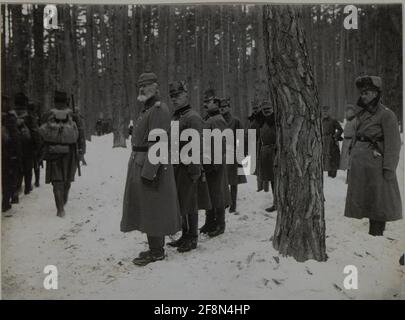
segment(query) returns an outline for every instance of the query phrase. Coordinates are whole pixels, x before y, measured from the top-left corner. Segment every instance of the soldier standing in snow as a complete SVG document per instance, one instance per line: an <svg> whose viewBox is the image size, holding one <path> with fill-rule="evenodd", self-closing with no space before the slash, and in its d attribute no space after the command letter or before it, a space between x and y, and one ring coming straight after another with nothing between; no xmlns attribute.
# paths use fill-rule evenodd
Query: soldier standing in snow
<svg viewBox="0 0 405 320"><path fill-rule="evenodd" d="M381 93L382 81L380 77L374 76L363 76L356 79L355 84L360 93L360 97L357 103L362 109L357 115L356 132L350 154L350 166L345 211L345 216L358 219L368 218L370 222L369 234L375 236L382 236L385 229L386 222L402 219L402 207L399 188L396 175L396 169L398 164L401 142L398 121L395 114L381 103Z"/></svg>
<svg viewBox="0 0 405 320"><path fill-rule="evenodd" d="M170 125L170 116L168 107L158 96L158 87L157 78L154 73L142 73L138 81L139 93L138 100L143 103L144 107L134 124L131 141L132 145L132 151L129 161L123 203L123 213L120 228L122 232L128 232L136 230L146 233L149 246L149 250L140 253L138 257L134 259L133 263L139 266L144 266L148 264L165 258L164 245L166 235L172 235L181 230L181 219L173 168L171 164L165 163L151 164L148 154L149 148L156 143L157 136L148 137L153 129L159 129L169 133Z"/></svg>
<svg viewBox="0 0 405 320"><path fill-rule="evenodd" d="M238 188L238 184L242 184L247 182L245 175L238 175L238 169L242 167L237 161L236 153L237 145L237 140L236 129L244 129L242 123L239 118L235 117L230 111L230 98L225 98L220 100L220 111L226 122L229 129L233 130L234 140L234 164L226 164L227 170L228 182L230 187L231 203L229 210L229 213L236 212L236 205Z"/></svg>
<svg viewBox="0 0 405 320"><path fill-rule="evenodd" d="M219 164L214 164L214 146L211 144L211 156L210 154L211 163L204 165L209 191L212 209L206 211L206 220L204 225L200 230L201 233L207 233L211 237L215 237L225 232L225 208L229 206L230 202L230 198L227 175L225 160L225 142L222 146L222 162ZM220 113L219 108L220 100L215 95L214 90L210 89L205 92L204 99L204 109L206 110L207 116L205 124L205 129L209 129L211 130L218 129L223 132L227 127L227 123Z"/></svg>
<svg viewBox="0 0 405 320"><path fill-rule="evenodd" d="M337 171L339 167L340 157L340 152L338 142L342 139L340 135L344 132L338 121L330 116L330 106L322 106L322 130L323 152L323 161L324 171L328 171L328 176L334 178L336 177Z"/></svg>

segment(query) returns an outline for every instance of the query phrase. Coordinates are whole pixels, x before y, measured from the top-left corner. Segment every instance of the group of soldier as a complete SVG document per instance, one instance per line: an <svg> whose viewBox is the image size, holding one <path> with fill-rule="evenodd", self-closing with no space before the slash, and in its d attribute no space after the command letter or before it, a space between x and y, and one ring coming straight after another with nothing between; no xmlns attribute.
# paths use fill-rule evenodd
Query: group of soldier
<svg viewBox="0 0 405 320"><path fill-rule="evenodd" d="M27 97L22 93L17 93L14 97L14 101L11 101L10 97L3 95L2 98L2 212L6 212L10 210L13 204L19 203L19 193L23 191L22 186L24 182L24 194L29 194L33 189L32 180L34 171L35 178L34 185L39 188L40 182L40 171L41 161L39 156L40 144L40 140L38 132L39 124L39 108L38 104L29 101Z"/></svg>
<svg viewBox="0 0 405 320"><path fill-rule="evenodd" d="M40 187L40 169L46 160L45 183L52 183L58 216L64 217L64 206L67 201L71 183L74 179L75 173L81 161L84 165L85 142L83 122L81 117L77 110L71 110L71 117L77 125L78 137L77 141L67 154L49 157L49 144L43 138L41 134L41 126L48 121L53 109L40 114L40 104L30 101L25 94L20 92L15 94L13 102L8 96L2 96L2 211L5 212L11 209L11 204L19 202L19 194L22 190L22 185L24 181L24 194L28 194L33 190L32 181L32 172L34 172L35 178L34 186ZM54 105L55 109L69 109L69 99L66 92L55 91L54 98Z"/></svg>
<svg viewBox="0 0 405 320"><path fill-rule="evenodd" d="M181 231L181 237L168 243L179 252L187 252L197 248L199 232L211 238L224 234L226 225L225 212L236 213L238 185L247 182L245 175L241 174L241 165L235 160L232 165L225 162L226 145L222 146L222 163L207 163L201 160L197 163L181 161L177 164L165 163L152 163L148 156L149 148L158 141L155 129L161 129L170 133L171 121L178 121L180 135L184 130L195 129L202 140L202 129L220 130L231 129L236 137L236 130L244 128L242 122L232 114L230 99L217 97L213 89L205 90L203 101L204 115L200 115L191 105L185 81L176 81L169 84L169 95L174 111L171 115L168 107L159 95L158 77L150 71L140 74L138 82L139 93L138 99L144 106L131 129L131 155L129 160L123 200L123 209L120 228L123 233L137 230L147 234L149 249L140 253L132 262L137 265L142 266L165 258L165 237ZM331 117L329 106L322 107L323 169L334 179L339 169L347 170L347 181L348 186L344 216L359 219L366 218L370 220L370 235L383 236L386 222L402 219L402 206L396 174L401 144L398 122L395 114L381 103L382 81L378 76L361 76L355 81L360 97L355 105L348 105L346 109L346 124L343 131L339 122ZM39 187L39 170L42 159L46 160L46 183L52 183L58 216L63 217L71 184L85 152L84 132L82 119L77 112L70 110L67 117L72 117L78 140L69 143L65 153L50 157L45 153L52 149L43 139L40 125L52 118L61 119L61 111L69 109L72 103L65 92L56 91L54 97L54 108L40 117L37 105L29 102L23 93L16 93L12 109L8 97L3 96L2 131L2 163L3 211L9 210L12 203L18 202L18 195L24 179L24 194L32 191L32 172L35 172L35 185ZM273 192L273 204L265 211L272 212L277 210L275 172L277 151L275 118L272 102L264 101L253 106L253 111L249 118L248 129L256 129L256 161L257 191ZM205 210L205 224L199 229L198 210ZM179 141L180 150L188 141ZM338 141L343 141L341 155ZM211 152L217 149L211 146ZM238 142L235 138L235 149Z"/></svg>
<svg viewBox="0 0 405 320"><path fill-rule="evenodd" d="M149 249L140 253L132 262L137 265L144 266L152 262L165 259L164 245L166 235L172 235L182 230L181 237L167 244L183 253L197 248L198 239L198 210L206 210L205 223L200 229L200 233L206 233L210 237L215 237L225 232L225 211L229 206L229 212L235 212L238 184L246 183L246 176L238 174L240 164L202 164L198 163L152 164L146 154L156 139L153 135L153 129L159 128L169 132L171 121L179 121L180 132L191 128L200 132L204 129L235 130L244 128L241 121L232 114L228 98L218 98L211 88L204 93L204 118L191 106L186 85L182 80L169 84L169 96L175 111L171 116L168 108L158 95L158 79L154 73L143 73L138 80L139 93L138 100L145 105L132 128L132 152L129 161L123 204L121 231L126 232L137 230L147 234ZM346 170L348 187L344 216L358 219L368 218L370 222L369 235L382 236L387 222L402 219L402 209L396 173L401 143L398 121L394 113L381 103L382 81L378 76L361 76L355 81L360 97L355 106L349 104L346 109L346 125L344 131L339 122L331 117L329 106L322 107L322 123L323 167L330 178L335 178L339 169ZM257 191L269 191L270 184L273 194L273 205L266 210L270 212L277 210L276 183L274 171L276 167L276 131L274 111L271 101L264 101L259 105L253 105L253 112L249 118L249 129L256 129L257 153ZM339 141L343 141L341 157Z"/></svg>
<svg viewBox="0 0 405 320"><path fill-rule="evenodd" d="M174 111L171 115L168 106L158 95L159 90L158 79L154 73L148 72L140 75L138 82L139 92L138 100L145 106L132 126L132 152L129 161L123 203L123 213L121 223L121 232L139 230L147 235L149 249L140 253L132 262L137 265L142 266L165 258L164 246L165 236L175 234L181 230L181 236L176 240L169 242L169 246L176 247L178 252L187 252L197 248L199 232L213 238L224 233L226 224L225 213L228 207L230 213L237 211L238 184L246 183L246 177L240 170L242 166L235 160L232 165L225 162L226 140L222 143L222 163L184 163L181 158L179 164L151 163L148 157L148 151L155 140L153 130L158 128L169 132L171 121L179 121L179 135L185 130L193 129L200 133L201 139L203 129L220 130L231 129L235 137L237 129L244 129L242 122L231 113L230 98L218 98L212 88L204 92L204 115L201 115L191 106L186 82L176 81L169 84L169 95ZM275 125L271 103L265 102L259 108L255 108L249 119L249 127L256 129L258 139L257 160L258 191L269 191L269 182L274 187L273 163L275 154ZM198 210L205 210L205 224L198 230ZM276 211L275 202L267 211ZM180 141L179 144L180 150L187 142ZM235 138L234 151L238 142ZM211 146L211 153L216 148ZM212 153L209 158L215 159Z"/></svg>

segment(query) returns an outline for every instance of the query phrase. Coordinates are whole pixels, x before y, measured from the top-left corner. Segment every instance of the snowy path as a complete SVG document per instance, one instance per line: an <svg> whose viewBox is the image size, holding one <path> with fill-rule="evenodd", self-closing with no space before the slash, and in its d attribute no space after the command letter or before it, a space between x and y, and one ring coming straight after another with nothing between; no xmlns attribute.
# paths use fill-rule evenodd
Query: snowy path
<svg viewBox="0 0 405 320"><path fill-rule="evenodd" d="M344 218L343 214L346 189L344 172L340 171L336 179L325 177L327 244L328 262L320 263L313 261L298 264L294 259L280 257L269 242L274 230L277 215L264 212L271 203L270 193L257 193L255 177L249 177L248 183L240 187L238 205L239 215L227 214L227 230L224 234L214 239L201 238L197 250L182 255L172 248L167 248L168 259L139 269L130 262L146 246L145 236L137 232L124 234L119 231L123 191L129 150L110 148L113 139L109 136L93 137L93 142L88 144L87 167L82 167L82 177L78 177L72 188L65 219L56 217L51 186L43 184L30 195L21 198L20 204L13 207L13 217L2 217L2 299L175 299L297 299L301 298L342 299L360 298L371 299L397 299L401 297L405 298L405 267L401 267L398 262L399 257L405 249L405 225L403 221L388 224L388 228L384 237L374 238L368 235L368 222ZM343 270L346 265L355 265L359 272L359 290L345 290L343 286L344 277ZM45 265L56 265L59 273L59 289L47 291L43 287ZM403 159L398 171L402 176L399 180L403 186ZM201 214L200 223L205 215Z"/></svg>

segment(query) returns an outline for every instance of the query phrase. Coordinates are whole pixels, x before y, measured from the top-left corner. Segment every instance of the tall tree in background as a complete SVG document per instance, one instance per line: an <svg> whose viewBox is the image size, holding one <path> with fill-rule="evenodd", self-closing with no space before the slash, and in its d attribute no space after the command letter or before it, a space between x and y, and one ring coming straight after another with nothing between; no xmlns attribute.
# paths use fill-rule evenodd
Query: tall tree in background
<svg viewBox="0 0 405 320"><path fill-rule="evenodd" d="M321 120L316 86L313 77L305 42L305 36L301 26L299 10L296 6L264 6L264 39L269 82L270 95L275 109L276 123L277 147L276 194L278 209L277 221L273 239L273 246L283 255L293 256L298 262L313 259L320 261L326 261L322 157Z"/></svg>

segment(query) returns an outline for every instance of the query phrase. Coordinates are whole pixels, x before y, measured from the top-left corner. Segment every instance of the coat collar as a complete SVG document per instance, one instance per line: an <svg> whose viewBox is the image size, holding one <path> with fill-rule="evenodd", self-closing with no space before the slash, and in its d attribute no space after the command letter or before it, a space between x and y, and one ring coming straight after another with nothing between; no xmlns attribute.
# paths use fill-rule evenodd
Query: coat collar
<svg viewBox="0 0 405 320"><path fill-rule="evenodd" d="M144 109L145 111L152 107L158 100L159 102L159 99L156 94L155 96L150 97L149 99L145 101L144 105Z"/></svg>
<svg viewBox="0 0 405 320"><path fill-rule="evenodd" d="M189 104L179 109L175 110L175 113L174 111L173 116L177 117L181 115L183 115L190 110L191 110L191 106Z"/></svg>

